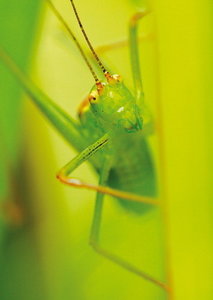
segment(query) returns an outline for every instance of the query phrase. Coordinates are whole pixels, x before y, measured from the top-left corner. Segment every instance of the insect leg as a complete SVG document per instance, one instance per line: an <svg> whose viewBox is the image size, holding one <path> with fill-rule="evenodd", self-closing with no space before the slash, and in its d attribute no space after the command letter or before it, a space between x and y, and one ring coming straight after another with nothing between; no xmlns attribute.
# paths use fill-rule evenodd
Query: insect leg
<svg viewBox="0 0 213 300"><path fill-rule="evenodd" d="M124 39L119 40L114 42L101 45L100 45L96 47L95 48L96 53L100 54L100 55L106 52L117 49L121 48L126 47L129 45L129 40L124 38ZM151 33L147 33L149 34L144 34L140 36L139 36L138 40L140 41L144 41L144 40L148 41L153 39L153 34Z"/></svg>
<svg viewBox="0 0 213 300"><path fill-rule="evenodd" d="M100 187L104 188L107 181L110 168L110 160L105 159L100 176L99 187L93 186L97 191L94 214L93 219L90 237L90 244L96 252L118 265L131 272L153 283L166 290L168 289L165 283L161 282L140 270L123 259L102 248L99 244L99 237L104 197L106 193L103 191L99 190ZM76 179L68 177L66 177L67 175L80 165L81 162L85 160L85 157L89 158L92 154L102 147L107 143L107 134L94 144L86 149L69 163L61 170L57 176L62 182L73 186L80 187L91 188L91 185L83 183Z"/></svg>
<svg viewBox="0 0 213 300"><path fill-rule="evenodd" d="M65 112L56 104L30 80L19 68L2 47L0 45L0 59L3 61L10 71L20 83L23 88L28 95L39 109L61 134L65 139L79 151L81 151L85 147L85 143L81 136L80 129L81 131L80 125Z"/></svg>
<svg viewBox="0 0 213 300"><path fill-rule="evenodd" d="M143 102L143 89L141 73L140 68L139 52L138 47L138 36L137 32L138 26L138 21L149 13L149 11L143 11L136 13L130 20L129 29L129 33L130 53L131 61L133 77L134 85L135 87L136 101L139 106L144 103Z"/></svg>
<svg viewBox="0 0 213 300"><path fill-rule="evenodd" d="M104 196L106 196L102 193L97 192L95 204L94 212L91 230L90 237L90 243L93 248L94 248L94 245L98 243L99 238L101 219L102 215ZM109 174L110 169L111 167L110 163L110 159L107 159L105 158L101 173L100 172L100 176L99 185L105 186L106 185Z"/></svg>
<svg viewBox="0 0 213 300"><path fill-rule="evenodd" d="M130 201L134 201L153 205L157 205L159 204L157 200L153 198L149 197L142 196L131 193L126 192L119 190L100 185L98 186L84 182L79 179L74 178L69 176L73 171L85 161L87 160L99 150L105 146L109 140L109 136L110 135L106 134L93 144L89 146L74 158L66 165L61 169L57 175L57 178L63 183L70 186L92 190L94 190L100 193L107 194L119 198Z"/></svg>
<svg viewBox="0 0 213 300"><path fill-rule="evenodd" d="M81 188L85 188L95 190L97 191L97 195L96 199L95 208L91 232L90 239L90 243L94 250L101 255L120 266L133 273L153 283L166 290L168 289L165 283L161 282L140 270L119 257L104 249L98 244L99 236L104 196L107 194L125 199L147 203L152 204L156 204L156 201L152 200L147 197L143 197L136 195L109 188L105 186L108 178L109 171L111 167L110 163L110 159L105 159L104 165L102 167L100 177L100 185L96 186L89 184L83 182L74 178L68 176L74 170L82 163L90 157L97 151L105 146L109 140L108 134L106 134L96 142L88 147L67 164L67 165L58 172L57 178L62 182L68 185Z"/></svg>
<svg viewBox="0 0 213 300"><path fill-rule="evenodd" d="M99 238L102 215L104 197L105 195L98 192L96 198L94 213L91 231L90 236L90 244L96 252L112 262L113 262L123 268L141 277L166 290L168 290L168 288L165 283L162 282L156 279L129 263L125 260L101 247L99 243ZM110 164L108 160L105 160L105 162L103 166L102 171L100 175L100 179L99 184L103 186L106 184L108 177L110 168Z"/></svg>

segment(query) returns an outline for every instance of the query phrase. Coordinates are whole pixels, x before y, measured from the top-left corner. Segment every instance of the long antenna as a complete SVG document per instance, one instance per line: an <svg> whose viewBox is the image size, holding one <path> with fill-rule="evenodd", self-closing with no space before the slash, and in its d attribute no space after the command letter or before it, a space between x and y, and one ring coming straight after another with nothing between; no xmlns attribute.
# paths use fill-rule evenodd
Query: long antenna
<svg viewBox="0 0 213 300"><path fill-rule="evenodd" d="M71 30L68 25L63 18L56 8L50 0L46 0L50 6L50 7L55 15L65 28L74 41L80 52L89 69L93 76L97 85L98 83L99 85L100 81L97 76L95 72L89 62L81 46L75 36Z"/></svg>
<svg viewBox="0 0 213 300"><path fill-rule="evenodd" d="M104 74L108 73L108 72L105 68L101 61L100 60L91 43L86 33L79 17L78 13L74 4L73 0L70 0L72 6L76 17L79 25L86 41L97 62L100 67L102 70Z"/></svg>

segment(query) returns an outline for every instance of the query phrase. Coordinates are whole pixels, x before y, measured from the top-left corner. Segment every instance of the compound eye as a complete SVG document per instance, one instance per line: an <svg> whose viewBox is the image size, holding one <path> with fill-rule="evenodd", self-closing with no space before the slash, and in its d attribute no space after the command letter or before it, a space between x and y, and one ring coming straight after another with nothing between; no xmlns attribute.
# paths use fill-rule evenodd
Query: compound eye
<svg viewBox="0 0 213 300"><path fill-rule="evenodd" d="M96 93L95 91L93 92L89 95L89 102L91 103L95 103L97 101L98 97L97 91Z"/></svg>

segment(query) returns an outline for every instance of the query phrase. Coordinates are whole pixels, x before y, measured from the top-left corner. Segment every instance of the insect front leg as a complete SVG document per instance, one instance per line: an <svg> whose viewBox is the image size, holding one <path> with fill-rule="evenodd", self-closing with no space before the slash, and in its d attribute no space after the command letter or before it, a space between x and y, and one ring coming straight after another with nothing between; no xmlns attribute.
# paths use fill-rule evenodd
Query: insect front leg
<svg viewBox="0 0 213 300"><path fill-rule="evenodd" d="M159 205L158 200L147 196L142 196L107 187L102 185L95 185L83 182L82 180L74 178L69 176L73 171L85 161L87 160L99 150L103 148L109 141L111 136L107 133L97 141L89 146L74 158L67 164L58 172L57 177L61 182L67 185L72 186L79 188L84 188L90 190L94 190L98 192L103 194L107 194L117 198L121 198L125 200L143 203L151 205Z"/></svg>

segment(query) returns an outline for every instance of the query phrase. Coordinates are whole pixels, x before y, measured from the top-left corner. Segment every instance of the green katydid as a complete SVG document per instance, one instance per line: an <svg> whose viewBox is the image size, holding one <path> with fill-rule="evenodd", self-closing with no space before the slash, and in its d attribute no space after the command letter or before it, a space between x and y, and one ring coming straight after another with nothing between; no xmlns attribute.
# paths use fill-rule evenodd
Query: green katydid
<svg viewBox="0 0 213 300"><path fill-rule="evenodd" d="M97 193L90 239L91 246L101 255L133 273L167 290L168 286L164 283L152 277L114 254L103 249L99 244L99 235L103 205L104 195L108 194L118 199L119 203L126 209L141 214L151 207L159 204L157 199L156 182L154 166L146 138L149 133L149 123L144 121L145 110L143 89L140 69L137 39L137 31L138 21L147 15L148 11L136 13L131 20L129 33L131 61L135 91L133 95L123 82L119 75L112 75L104 66L90 42L86 34L73 1L70 1L81 30L91 51L96 64L102 74L103 80L99 79L77 39L51 1L46 0L55 14L74 41L95 80L95 84L87 97L80 106L78 122L67 114L25 76L5 51L0 47L0 56L3 61L19 81L26 92L40 110L62 135L62 136L80 153L58 172L57 177L62 183L78 188L94 189ZM90 162L100 177L98 186L86 183L81 180L70 177L71 173L86 160Z"/></svg>

